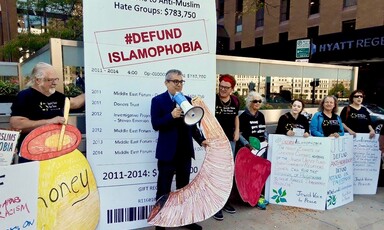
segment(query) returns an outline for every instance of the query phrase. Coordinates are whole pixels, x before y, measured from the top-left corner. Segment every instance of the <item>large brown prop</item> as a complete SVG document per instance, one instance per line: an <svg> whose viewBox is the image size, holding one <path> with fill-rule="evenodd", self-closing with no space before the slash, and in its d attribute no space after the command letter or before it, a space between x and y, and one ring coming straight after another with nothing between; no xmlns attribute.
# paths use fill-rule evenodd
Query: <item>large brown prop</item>
<svg viewBox="0 0 384 230"><path fill-rule="evenodd" d="M177 227L205 220L217 213L225 204L231 192L233 179L234 165L231 147L220 125L204 103L200 98L196 98L191 101L194 106L201 106L204 110L204 116L201 123L206 138L209 142L209 147L206 148L206 155L204 161L200 170L196 177L185 187L165 195L158 200L148 218L148 222L153 225L168 227Z"/></svg>

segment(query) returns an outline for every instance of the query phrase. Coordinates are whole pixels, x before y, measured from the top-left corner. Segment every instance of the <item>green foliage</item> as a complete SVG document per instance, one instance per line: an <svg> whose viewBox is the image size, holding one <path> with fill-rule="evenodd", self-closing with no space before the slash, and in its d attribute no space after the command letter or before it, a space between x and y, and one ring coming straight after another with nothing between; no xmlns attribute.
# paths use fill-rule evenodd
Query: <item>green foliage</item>
<svg viewBox="0 0 384 230"><path fill-rule="evenodd" d="M257 12L260 9L265 7L265 5L267 5L264 0L244 0L243 3L243 10L242 14L253 14Z"/></svg>
<svg viewBox="0 0 384 230"><path fill-rule="evenodd" d="M7 60L16 60L28 54L30 55L37 51L49 43L49 38L58 38L72 40L83 40L82 1L76 0L35 0L23 1L17 0L17 7L22 10L22 14L34 14L27 17L28 24L34 23L39 22L41 30L40 34L32 34L29 27L25 32L17 34L18 36L0 47L0 56ZM49 18L49 25L45 25L44 22L48 21L48 11L62 16L59 18ZM37 17L40 20L36 20Z"/></svg>
<svg viewBox="0 0 384 230"><path fill-rule="evenodd" d="M246 106L246 100L245 96L240 95L239 92L235 91L234 93L233 91L233 95L235 95L239 100L240 106L240 110L245 110Z"/></svg>
<svg viewBox="0 0 384 230"><path fill-rule="evenodd" d="M0 96L14 96L18 93L19 89L19 85L17 81L11 80L0 80Z"/></svg>
<svg viewBox="0 0 384 230"><path fill-rule="evenodd" d="M350 90L344 87L343 83L339 83L334 86L334 87L329 90L329 94L327 95L331 95L339 97L348 97L350 94Z"/></svg>
<svg viewBox="0 0 384 230"><path fill-rule="evenodd" d="M69 97L75 97L83 93L80 87L76 86L74 83L70 83L70 84L64 86L64 94Z"/></svg>

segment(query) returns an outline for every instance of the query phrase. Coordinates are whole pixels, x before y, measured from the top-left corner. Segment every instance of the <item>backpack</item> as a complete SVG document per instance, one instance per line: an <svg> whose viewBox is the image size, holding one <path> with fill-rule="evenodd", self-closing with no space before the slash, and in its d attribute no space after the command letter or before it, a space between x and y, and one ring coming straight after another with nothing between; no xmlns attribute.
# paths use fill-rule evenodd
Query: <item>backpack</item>
<svg viewBox="0 0 384 230"><path fill-rule="evenodd" d="M350 107L348 104L346 112L345 123L347 121L349 116L350 111Z"/></svg>
<svg viewBox="0 0 384 230"><path fill-rule="evenodd" d="M239 100L236 96L231 94L230 96L231 100L235 103L236 107L239 107Z"/></svg>

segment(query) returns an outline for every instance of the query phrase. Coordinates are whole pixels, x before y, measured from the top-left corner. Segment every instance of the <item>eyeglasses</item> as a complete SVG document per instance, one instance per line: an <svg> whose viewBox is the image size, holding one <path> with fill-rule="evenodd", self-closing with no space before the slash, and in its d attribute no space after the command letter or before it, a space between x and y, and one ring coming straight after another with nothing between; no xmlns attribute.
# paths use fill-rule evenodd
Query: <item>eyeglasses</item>
<svg viewBox="0 0 384 230"><path fill-rule="evenodd" d="M180 85L182 85L186 82L183 80L167 80L167 82L172 82L176 85L182 84Z"/></svg>
<svg viewBox="0 0 384 230"><path fill-rule="evenodd" d="M225 90L225 91L230 89L232 87L230 87L219 85L219 89L224 90Z"/></svg>
<svg viewBox="0 0 384 230"><path fill-rule="evenodd" d="M250 102L255 103L262 103L262 100L253 100Z"/></svg>
<svg viewBox="0 0 384 230"><path fill-rule="evenodd" d="M44 78L43 77L44 81L52 83L51 82L57 81L60 79L58 78Z"/></svg>
<svg viewBox="0 0 384 230"><path fill-rule="evenodd" d="M354 95L353 98L363 98L363 95Z"/></svg>

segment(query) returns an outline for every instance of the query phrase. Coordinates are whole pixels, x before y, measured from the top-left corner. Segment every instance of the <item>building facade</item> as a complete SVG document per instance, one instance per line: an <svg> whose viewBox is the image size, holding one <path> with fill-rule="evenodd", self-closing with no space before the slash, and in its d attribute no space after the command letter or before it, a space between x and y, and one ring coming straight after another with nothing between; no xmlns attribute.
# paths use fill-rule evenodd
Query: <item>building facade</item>
<svg viewBox="0 0 384 230"><path fill-rule="evenodd" d="M16 1L14 0L0 0L0 46L7 42L16 37L18 33L17 28L17 22L16 5ZM13 61L11 60L5 60L8 61ZM4 60L0 60L1 61L6 61Z"/></svg>
<svg viewBox="0 0 384 230"><path fill-rule="evenodd" d="M219 54L293 61L297 60L297 40L310 39L311 47L309 57L304 57L308 62L359 66L359 76L358 87L366 91L367 96L366 100L373 103L384 105L382 89L384 85L384 71L380 67L384 65L384 1L380 0L361 1L353 0L221 0L217 0L218 24L224 27L229 37L229 45ZM316 89L323 92L327 87ZM320 87L328 83L322 81Z"/></svg>

